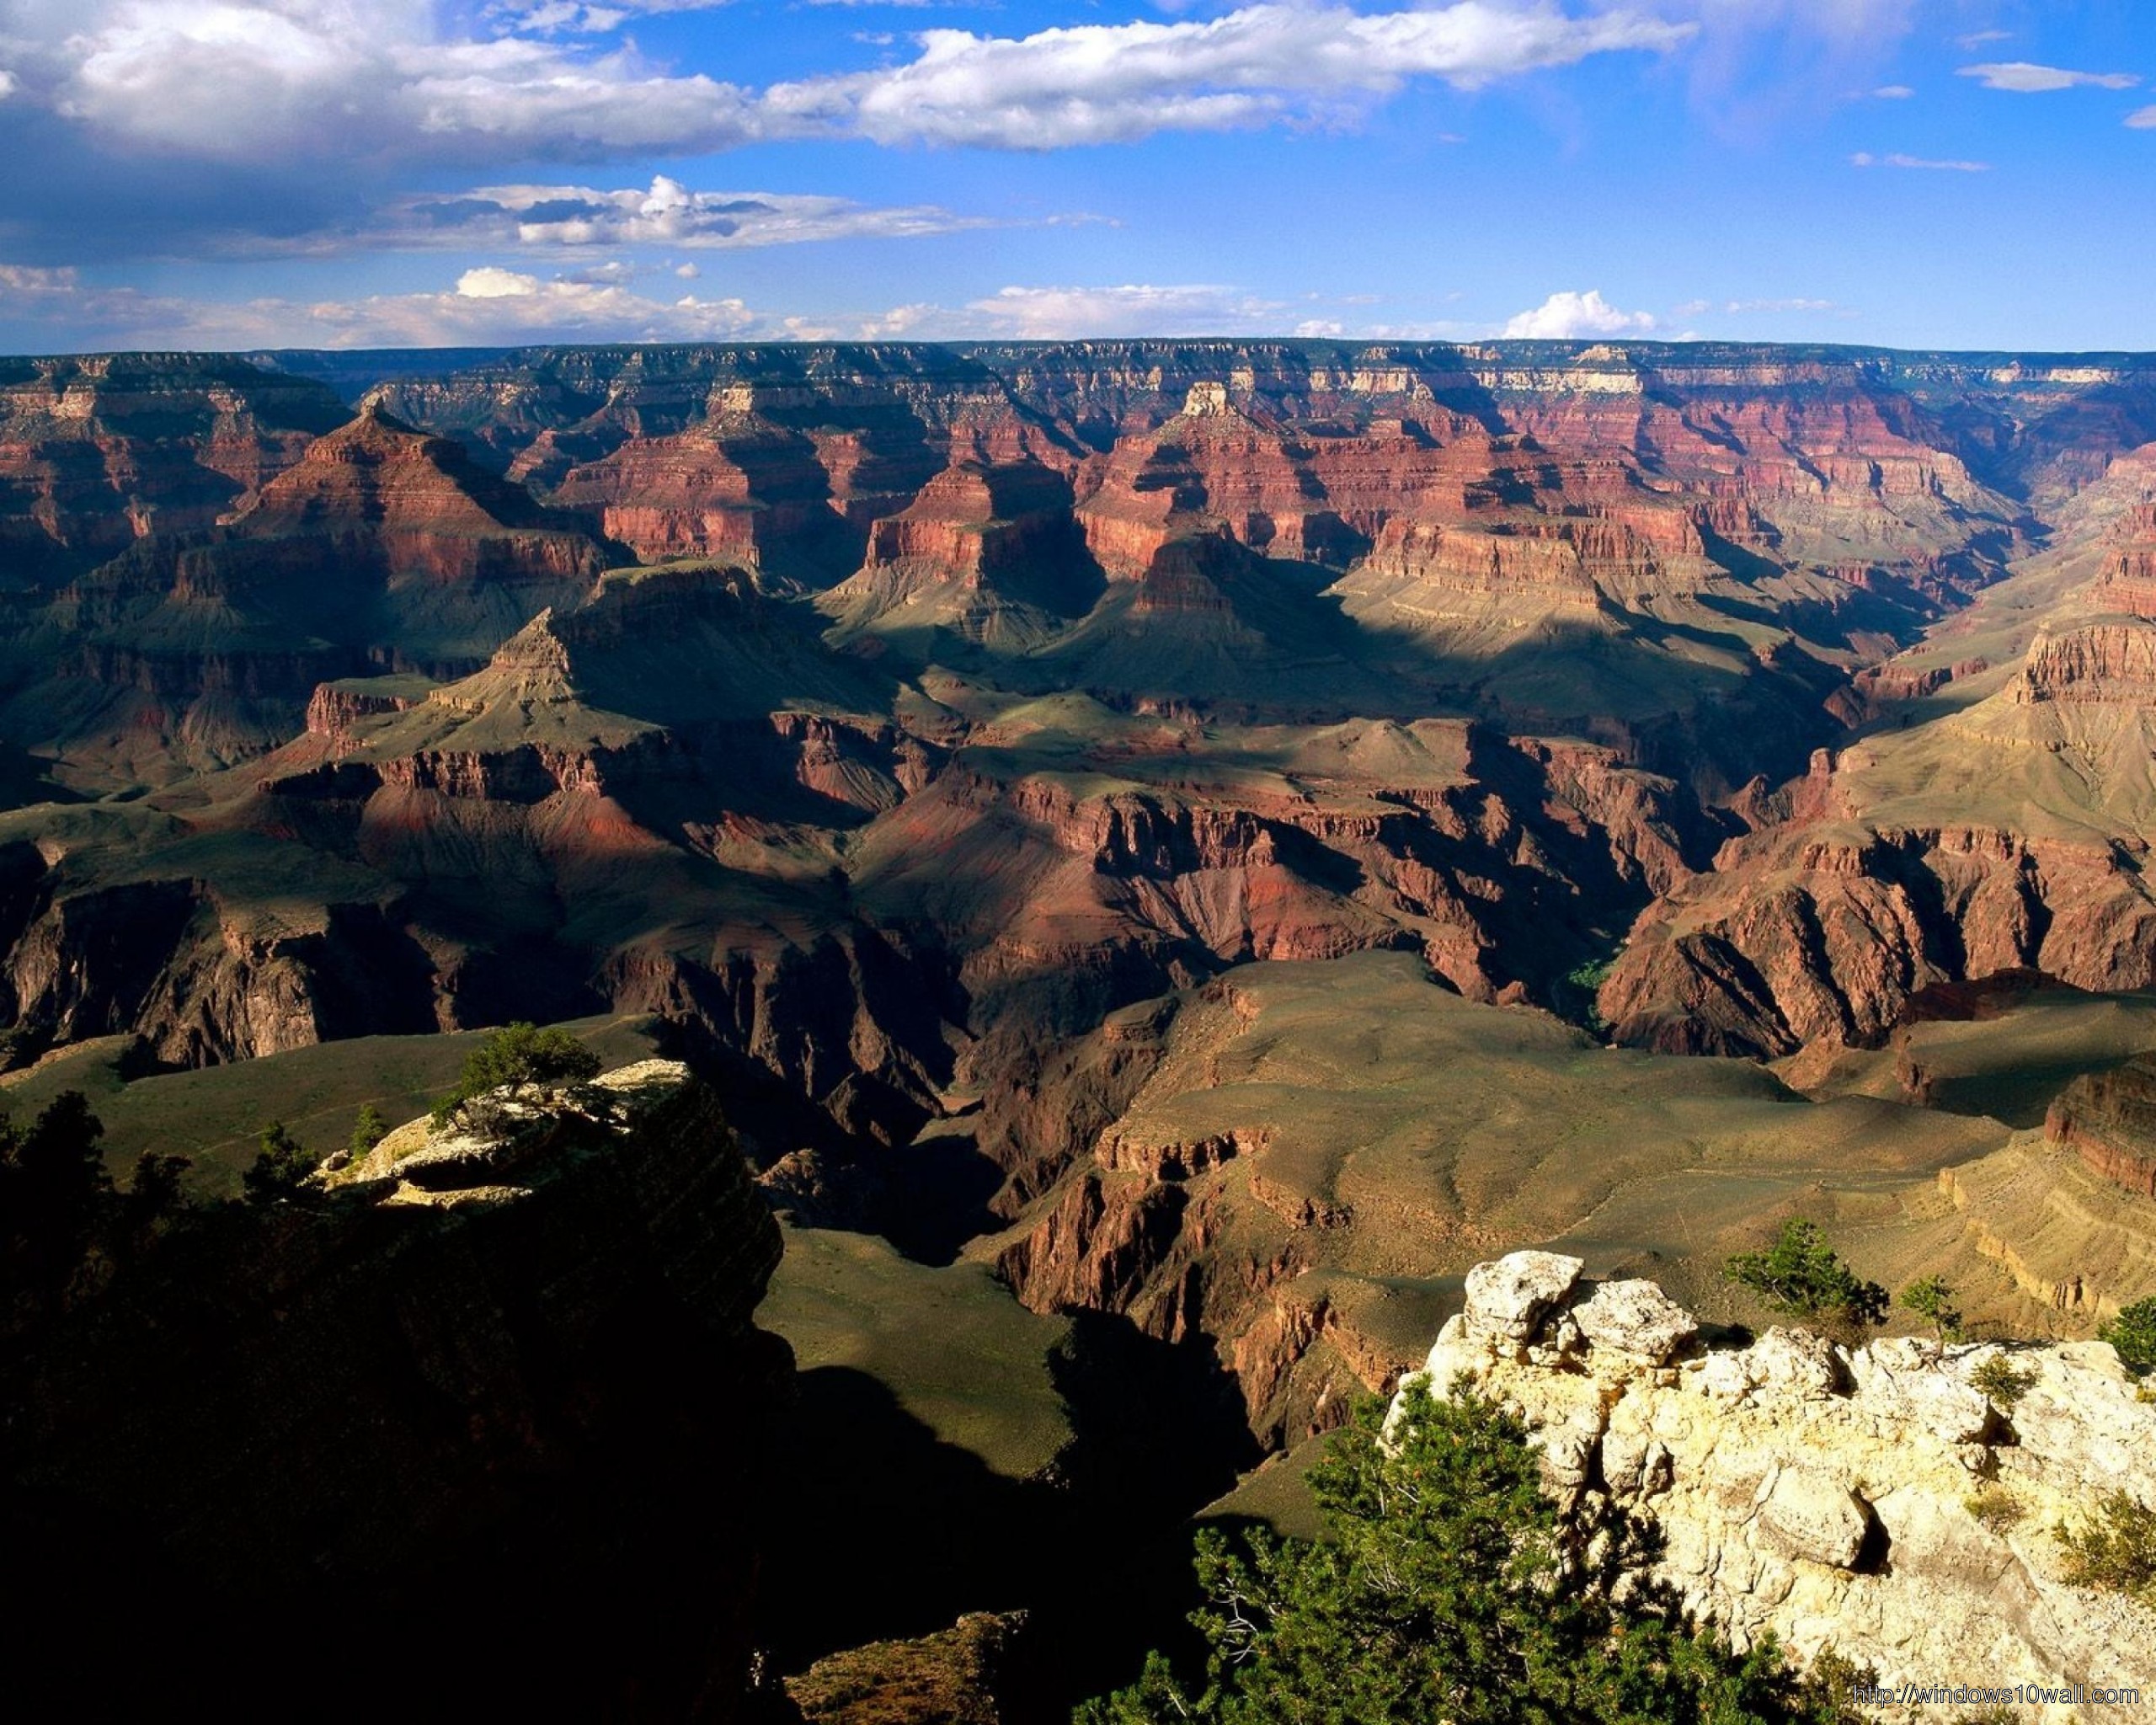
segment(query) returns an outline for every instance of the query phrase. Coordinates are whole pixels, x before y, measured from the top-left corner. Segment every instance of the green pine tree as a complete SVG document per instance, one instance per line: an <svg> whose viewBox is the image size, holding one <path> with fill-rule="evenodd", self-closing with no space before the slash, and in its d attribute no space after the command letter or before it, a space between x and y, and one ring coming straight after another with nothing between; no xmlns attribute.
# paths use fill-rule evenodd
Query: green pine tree
<svg viewBox="0 0 2156 1725"><path fill-rule="evenodd" d="M2156 1297L2140 1300L2123 1307L2116 1319L2099 1330L2098 1338L2111 1344L2130 1374L2137 1379L2156 1371Z"/></svg>
<svg viewBox="0 0 2156 1725"><path fill-rule="evenodd" d="M1272 1725L1300 1720L1333 1725L1614 1725L1647 1721L1700 1725L1833 1719L1836 1710L1793 1678L1771 1641L1740 1657L1712 1637L1691 1631L1662 1603L1614 1604L1608 1583L1636 1546L1619 1538L1600 1571L1587 1573L1565 1539L1522 1423L1496 1405L1456 1389L1449 1402L1411 1391L1391 1447L1383 1439L1381 1408L1365 1409L1310 1477L1329 1535L1315 1543L1254 1531L1234 1541L1215 1530L1198 1535L1196 1565L1207 1603L1191 1617L1209 1648L1203 1676L1178 1673L1156 1652L1135 1685L1081 1708L1080 1725Z"/></svg>
<svg viewBox="0 0 2156 1725"><path fill-rule="evenodd" d="M1856 1278L1827 1242L1814 1222L1795 1218L1785 1223L1774 1243L1766 1252L1736 1254L1725 1263L1724 1276L1756 1294L1773 1311L1853 1333L1885 1322L1888 1297L1883 1286Z"/></svg>
<svg viewBox="0 0 2156 1725"><path fill-rule="evenodd" d="M320 1159L303 1146L281 1121L272 1123L259 1134L258 1154L253 1164L243 1173L243 1188L248 1203L263 1205L297 1197Z"/></svg>

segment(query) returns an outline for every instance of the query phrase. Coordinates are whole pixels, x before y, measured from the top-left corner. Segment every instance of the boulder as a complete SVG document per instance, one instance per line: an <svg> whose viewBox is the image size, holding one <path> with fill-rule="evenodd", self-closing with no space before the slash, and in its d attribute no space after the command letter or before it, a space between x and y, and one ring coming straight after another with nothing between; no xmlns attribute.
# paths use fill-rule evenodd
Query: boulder
<svg viewBox="0 0 2156 1725"><path fill-rule="evenodd" d="M1929 1339L1888 1338L1845 1349L1803 1329L1774 1328L1745 1347L1710 1343L1679 1363L1644 1367L1667 1332L1662 1306L1638 1285L1567 1287L1571 1260L1523 1253L1470 1274L1469 1311L1448 1323L1431 1358L1442 1390L1464 1373L1474 1391L1515 1412L1535 1435L1545 1487L1585 1549L1606 1533L1614 1503L1657 1536L1640 1578L1668 1589L1743 1649L1771 1633L1801 1665L1827 1648L1884 1673L1961 1669L2056 1673L2062 1682L2156 1689L2156 1609L2146 1601L2068 1582L2051 1528L2082 1519L2105 1493L2120 1488L2156 1503L2156 1412L2103 1343L2015 1346L2009 1357L2033 1381L2009 1409L1992 1407L1967 1380L1997 1347L1937 1348ZM1585 1345L1570 1352L1556 1345L1570 1327ZM2112 1712L2094 1707L2058 1716L2097 1720Z"/></svg>
<svg viewBox="0 0 2156 1725"><path fill-rule="evenodd" d="M1698 1335L1697 1319L1670 1299L1652 1280L1635 1279L1599 1283L1587 1299L1572 1306L1570 1315L1593 1348L1628 1354L1654 1365L1664 1364Z"/></svg>
<svg viewBox="0 0 2156 1725"><path fill-rule="evenodd" d="M1920 1425L1948 1445L1978 1442L1986 1436L1993 1423L1992 1407L1984 1395L1951 1371L1931 1344L1911 1337L1880 1341L1851 1355L1852 1393L1860 1407L1885 1418Z"/></svg>
<svg viewBox="0 0 2156 1725"><path fill-rule="evenodd" d="M1788 1466L1777 1471L1760 1506L1759 1522L1771 1547L1784 1556L1805 1559L1843 1570L1854 1570L1871 1525L1870 1508L1838 1477L1810 1466Z"/></svg>
<svg viewBox="0 0 2156 1725"><path fill-rule="evenodd" d="M1522 1251L1474 1268L1465 1279L1465 1329L1517 1348L1533 1339L1545 1316L1572 1290L1585 1265L1581 1259L1540 1251Z"/></svg>

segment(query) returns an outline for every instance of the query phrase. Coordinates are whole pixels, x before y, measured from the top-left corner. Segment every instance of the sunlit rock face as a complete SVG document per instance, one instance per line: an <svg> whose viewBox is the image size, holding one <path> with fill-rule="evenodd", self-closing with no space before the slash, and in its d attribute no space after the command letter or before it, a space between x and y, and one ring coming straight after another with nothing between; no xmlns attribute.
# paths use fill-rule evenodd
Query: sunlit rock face
<svg viewBox="0 0 2156 1725"><path fill-rule="evenodd" d="M1972 1683L2052 1682L2100 1687L2156 1683L2156 1612L2127 1595L2069 1584L2055 1525L2080 1525L2112 1491L2156 1498L2147 1457L2156 1445L2156 1414L2105 1343L2010 1347L1892 1338L1849 1349L1803 1330L1774 1329L1745 1347L1701 1339L1696 1322L1647 1281L1582 1281L1579 1259L1522 1252L1470 1272L1463 1311L1445 1324L1422 1377L1441 1397L1461 1385L1517 1411L1534 1431L1548 1488L1582 1531L1620 1512L1652 1525L1663 1542L1651 1573L1673 1589L1685 1609L1746 1646L1770 1633L1806 1660L1829 1648L1893 1683L1950 1671ZM2028 1378L2025 1391L2004 1406L1976 1386L1978 1369L1998 1359Z"/></svg>

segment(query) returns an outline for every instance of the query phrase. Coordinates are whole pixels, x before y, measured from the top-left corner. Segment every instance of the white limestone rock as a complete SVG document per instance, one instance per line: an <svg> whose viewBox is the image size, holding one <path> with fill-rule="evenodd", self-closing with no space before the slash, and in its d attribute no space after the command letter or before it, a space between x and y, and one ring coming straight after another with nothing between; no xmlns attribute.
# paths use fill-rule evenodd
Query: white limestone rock
<svg viewBox="0 0 2156 1725"><path fill-rule="evenodd" d="M1854 1570L1871 1525L1870 1506L1841 1477L1809 1466L1785 1466L1774 1473L1759 1506L1759 1524L1770 1542L1783 1556L1802 1558L1841 1570Z"/></svg>
<svg viewBox="0 0 2156 1725"><path fill-rule="evenodd" d="M1523 1348L1534 1338L1545 1316L1572 1290L1585 1265L1581 1259L1540 1251L1522 1251L1474 1268L1465 1279L1465 1328L1513 1348Z"/></svg>
<svg viewBox="0 0 2156 1725"><path fill-rule="evenodd" d="M1571 1307L1569 1316L1593 1348L1628 1354L1654 1366L1663 1365L1698 1335L1698 1320L1669 1298L1652 1280L1633 1279L1604 1282L1595 1285L1587 1298Z"/></svg>
<svg viewBox="0 0 2156 1725"><path fill-rule="evenodd" d="M1994 1407L1967 1381L1996 1346L1939 1348L1929 1340L1888 1340L1845 1350L1805 1330L1774 1328L1746 1348L1716 1347L1676 1364L1647 1364L1678 1325L1642 1293L1579 1286L1574 1259L1524 1252L1470 1273L1468 1309L1445 1325L1429 1358L1433 1389L1441 1396L1463 1372L1476 1391L1516 1412L1534 1434L1550 1494L1592 1538L1586 1518L1609 1502L1653 1525L1662 1541L1651 1574L1743 1648L1771 1632L1802 1662L1828 1647L1891 1680L1945 1670L2156 1690L2156 1610L2133 1599L2068 1584L2052 1527L2085 1517L2106 1493L2121 1487L2156 1504L2156 1404L2142 1402L2111 1349L2097 1343L2006 1349L2032 1384L2008 1407ZM2005 1503L2018 1519L1979 1521L1972 1504ZM1660 1326L1607 1322L1619 1309L1659 1313ZM2121 1719L2119 1711L2059 1709L2045 1718Z"/></svg>

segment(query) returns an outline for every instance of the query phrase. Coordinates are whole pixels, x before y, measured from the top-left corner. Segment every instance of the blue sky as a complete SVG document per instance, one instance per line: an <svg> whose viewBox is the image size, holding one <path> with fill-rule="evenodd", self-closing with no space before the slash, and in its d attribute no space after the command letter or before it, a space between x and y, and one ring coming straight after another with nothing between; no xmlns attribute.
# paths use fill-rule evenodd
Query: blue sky
<svg viewBox="0 0 2156 1725"><path fill-rule="evenodd" d="M1416 7L1384 0L1049 0L899 4L889 0L0 0L0 349L396 345L561 340L1297 334L1463 339L1491 336L1723 338L2057 350L2156 347L2156 8L2143 0L1445 0Z"/></svg>

